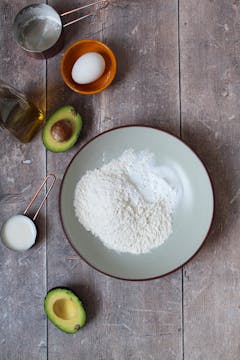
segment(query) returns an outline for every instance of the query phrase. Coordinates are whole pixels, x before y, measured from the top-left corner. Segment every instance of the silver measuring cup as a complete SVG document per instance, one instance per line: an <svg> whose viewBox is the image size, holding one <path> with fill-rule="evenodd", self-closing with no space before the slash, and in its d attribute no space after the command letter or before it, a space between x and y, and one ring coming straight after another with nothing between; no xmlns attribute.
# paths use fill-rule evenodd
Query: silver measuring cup
<svg viewBox="0 0 240 360"><path fill-rule="evenodd" d="M2 226L0 232L0 237L2 242L5 246L11 250L18 251L24 251L30 249L34 244L36 240L37 234L37 230L36 226L34 222L36 219L51 190L54 185L57 177L53 174L48 174L36 192L33 196L26 208L23 214L14 215L9 218ZM27 214L32 205L37 198L40 193L43 189L48 180L51 181L48 190L35 213L35 214L32 218Z"/></svg>
<svg viewBox="0 0 240 360"><path fill-rule="evenodd" d="M88 17L95 14L99 10L103 9L108 5L108 1L104 0L99 0L94 2L63 13L59 15L55 9L49 5L45 4L34 4L24 7L15 17L13 25L14 38L20 46L22 48L35 58L47 58L53 56L60 51L63 45L63 28ZM62 19L65 16L90 7L93 8L91 12L71 21L67 23L63 24Z"/></svg>

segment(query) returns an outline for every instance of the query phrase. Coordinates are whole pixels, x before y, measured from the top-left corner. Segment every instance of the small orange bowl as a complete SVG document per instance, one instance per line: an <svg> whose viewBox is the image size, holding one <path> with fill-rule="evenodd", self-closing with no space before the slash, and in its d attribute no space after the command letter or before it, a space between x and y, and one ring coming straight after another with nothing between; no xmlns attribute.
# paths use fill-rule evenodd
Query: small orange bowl
<svg viewBox="0 0 240 360"><path fill-rule="evenodd" d="M69 88L78 93L87 95L99 93L108 87L114 79L116 72L117 65L115 56L110 48L103 43L99 41L87 39L88 40L81 40L75 43L68 48L64 54L61 63L61 74L64 81ZM105 70L101 77L95 81L88 84L78 84L73 80L71 75L73 66L77 59L81 56L89 52L94 52L98 53L104 57L105 63Z"/></svg>

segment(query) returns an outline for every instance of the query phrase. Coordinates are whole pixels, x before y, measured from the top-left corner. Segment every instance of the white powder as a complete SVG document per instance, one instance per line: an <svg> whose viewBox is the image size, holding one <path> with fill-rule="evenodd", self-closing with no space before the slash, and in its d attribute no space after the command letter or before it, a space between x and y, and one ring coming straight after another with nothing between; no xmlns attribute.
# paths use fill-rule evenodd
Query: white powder
<svg viewBox="0 0 240 360"><path fill-rule="evenodd" d="M127 252L135 254L145 253L162 244L168 238L172 231L172 215L177 202L178 194L178 186L174 172L169 168L161 166L156 166L154 160L154 155L148 151L135 152L134 150L130 149L124 152L118 159L113 160L99 169L88 171L80 180L77 185L75 190L74 205L76 215L80 223L89 231L98 238L109 248L121 252Z"/></svg>

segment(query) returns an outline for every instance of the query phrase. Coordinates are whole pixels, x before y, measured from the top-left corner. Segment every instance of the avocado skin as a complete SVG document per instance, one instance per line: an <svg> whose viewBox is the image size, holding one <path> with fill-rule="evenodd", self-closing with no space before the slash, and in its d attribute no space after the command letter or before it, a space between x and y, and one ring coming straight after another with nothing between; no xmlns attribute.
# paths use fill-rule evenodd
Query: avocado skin
<svg viewBox="0 0 240 360"><path fill-rule="evenodd" d="M67 106L62 107L57 110L49 117L44 126L42 130L42 140L45 147L49 150L53 152L64 152L70 149L76 142L78 138L82 128L82 119L79 113L76 112L73 106L69 105L65 105ZM67 141L59 142L54 139L51 134L51 130L52 126L60 120L68 120L72 124L73 130L71 137Z"/></svg>
<svg viewBox="0 0 240 360"><path fill-rule="evenodd" d="M86 313L82 303L77 294L69 288L67 287L55 287L51 289L50 289L45 297L44 302L44 309L45 313L50 321L58 328L62 331L66 333L73 334L75 333L86 324ZM71 326L69 329L66 324L61 324L61 320L60 319L60 323L56 321L56 317L55 319L54 316L52 309L48 307L48 297L55 293L69 295L74 302L78 307L79 311L79 318L76 318L76 322L75 326ZM59 299L61 299L61 296L59 296Z"/></svg>

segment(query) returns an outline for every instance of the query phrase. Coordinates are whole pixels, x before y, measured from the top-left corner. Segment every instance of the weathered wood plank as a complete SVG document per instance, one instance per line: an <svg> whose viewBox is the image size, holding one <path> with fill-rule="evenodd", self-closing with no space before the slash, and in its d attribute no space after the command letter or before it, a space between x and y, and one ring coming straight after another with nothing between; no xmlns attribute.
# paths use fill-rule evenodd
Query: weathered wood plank
<svg viewBox="0 0 240 360"><path fill-rule="evenodd" d="M238 124L239 52L239 1L203 1L198 3L188 0L181 0L180 5L181 86L182 100L182 136L199 154L206 163L212 176L216 192L217 208L215 222L211 235L200 253L184 268L184 359L201 359L239 360L239 304L238 300L239 276L238 236L239 228L238 214L239 206L239 128ZM47 169L56 173L59 183L68 162L81 144L98 132L118 125L138 122L161 126L178 134L179 124L178 83L177 2L163 1L113 1L110 9L99 17L73 26L66 31L66 46L80 38L91 37L105 41L111 46L116 54L119 67L116 79L110 88L103 93L92 97L78 96L65 87L61 79L59 69L61 54L48 61L48 113L67 103L74 104L84 117L84 128L82 137L74 149L65 154L48 154ZM68 285L77 291L86 303L89 321L87 326L79 333L68 337L49 324L49 359L81 358L86 359L181 359L181 271L163 279L147 283L129 283L111 279L95 272L80 260L71 259L75 254L65 239L57 215L57 202L58 186L48 200L48 286ZM1 317L0 334L1 359L47 359L46 321L42 306L45 293L45 212L38 220L41 238L36 247L26 253L20 254L10 252L2 246L0 256L2 279L0 286ZM5 133L1 133L1 223L11 215L22 210L45 173L45 151L38 136L30 145L20 145ZM44 107L45 63L29 58L17 47L12 38L11 23L16 11L32 1L1 1L0 8L2 18L0 35L1 55L0 73L3 79L33 95ZM51 3L60 11L66 10L66 3L60 0ZM73 1L70 7L78 5L78 1Z"/></svg>
<svg viewBox="0 0 240 360"><path fill-rule="evenodd" d="M37 244L29 251L22 253L16 253L5 248L1 244L0 259L1 274L0 291L0 350L0 359L5 360L46 359L47 349L46 319L43 313L43 300L46 289L45 255L45 218L43 209L37 223L40 230ZM1 145L0 166L1 170L0 189L1 223L12 215L23 212L28 201L42 179L45 175L45 152L40 139L40 134L29 144L23 145L13 138L6 132L0 132ZM0 8L1 19L0 26L0 46L1 50L0 77L4 80L17 88L33 95L33 101L38 103L44 110L45 106L44 100L45 96L45 62L34 60L23 53L13 40L12 27L13 19L18 10L32 1L0 1Z"/></svg>
<svg viewBox="0 0 240 360"><path fill-rule="evenodd" d="M81 139L72 150L64 154L47 154L47 169L57 174L59 184L67 164L80 145L95 134L117 125L140 122L161 126L178 134L179 130L177 16L177 1L142 1L113 1L111 6L92 23L87 21L68 30L69 43L87 37L103 40L111 46L116 54L119 68L117 77L112 86L103 93L92 97L80 96L72 92L64 86L59 74L60 55L48 61L48 109L50 113L56 108L65 104L73 104L82 113L84 121L84 131ZM63 285L71 287L76 290L86 304L89 321L85 328L75 335L67 336L49 324L49 359L59 359L73 358L105 360L142 359L147 360L154 359L171 360L182 359L181 306L181 271L159 280L142 283L130 283L112 279L97 273L79 259L70 259L75 254L65 239L56 211L58 207L56 195L48 200L48 240L47 244L48 262L48 287ZM55 7L64 10L64 1L54 1ZM78 4L75 0L70 6Z"/></svg>
<svg viewBox="0 0 240 360"><path fill-rule="evenodd" d="M119 125L135 123L154 125L179 135L179 122L178 59L178 26L177 1L121 1L113 0L111 5L113 10L103 13L103 39L114 51L118 60L118 70L116 78L111 87L102 93L101 97L102 107L102 129L108 129Z"/></svg>
<svg viewBox="0 0 240 360"><path fill-rule="evenodd" d="M212 177L215 189L216 199L216 212L214 225L211 234L203 248L193 261L186 266L184 272L184 322L185 346L184 351L186 360L200 360L205 359L212 360L239 359L239 342L240 322L239 299L240 282L239 233L240 226L239 217L239 168L240 164L239 155L239 110L240 106L239 93L240 76L239 67L239 16L240 12L239 1L209 1L205 0L198 2L187 0L181 0L180 6L181 82L182 106L182 136L197 152L206 163Z"/></svg>

